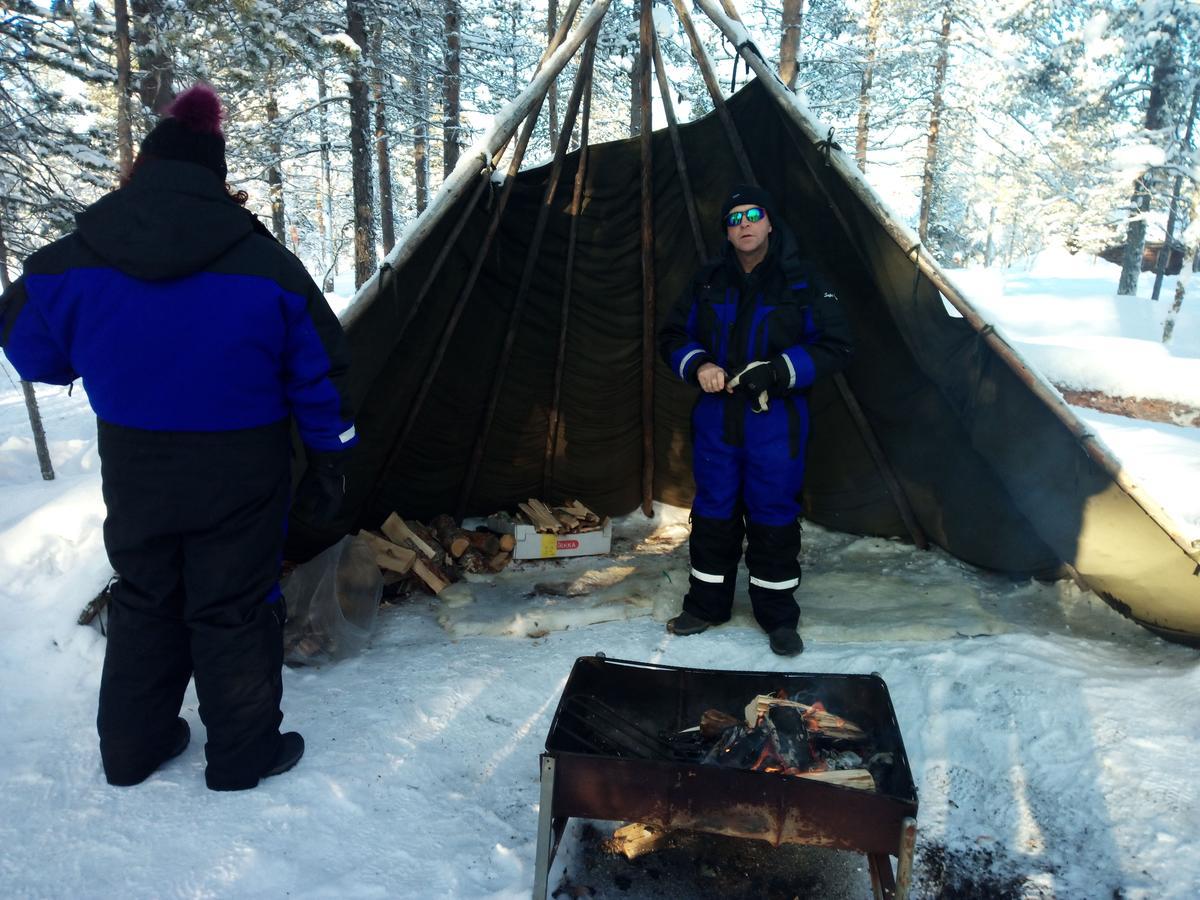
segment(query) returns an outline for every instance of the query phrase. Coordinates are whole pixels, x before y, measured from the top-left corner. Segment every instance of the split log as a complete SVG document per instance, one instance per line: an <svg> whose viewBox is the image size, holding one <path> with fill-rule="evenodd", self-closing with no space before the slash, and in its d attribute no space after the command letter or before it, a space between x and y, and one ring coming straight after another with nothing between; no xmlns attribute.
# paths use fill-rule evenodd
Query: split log
<svg viewBox="0 0 1200 900"><path fill-rule="evenodd" d="M498 536L499 548L501 552L508 553L510 554L515 547L516 542L514 534L502 534Z"/></svg>
<svg viewBox="0 0 1200 900"><path fill-rule="evenodd" d="M488 568L493 572L498 572L505 568L511 559L511 553L507 551L501 551L493 556L488 563Z"/></svg>
<svg viewBox="0 0 1200 900"><path fill-rule="evenodd" d="M374 553L376 565L382 569L402 574L409 572L417 555L415 550L400 546L368 531L360 531L357 535L366 541Z"/></svg>
<svg viewBox="0 0 1200 900"><path fill-rule="evenodd" d="M450 582L445 573L438 565L431 560L416 559L413 564L412 570L435 596L448 587Z"/></svg>
<svg viewBox="0 0 1200 900"><path fill-rule="evenodd" d="M610 852L623 854L627 859L632 860L645 853L655 850L670 836L670 832L666 831L659 826L639 823L630 823L615 830L611 838L604 845Z"/></svg>
<svg viewBox="0 0 1200 900"><path fill-rule="evenodd" d="M820 708L770 695L757 695L746 707L744 713L745 720L748 726L754 727L772 706L794 707L800 710L804 717L805 724L808 730L820 733L826 737L837 740L862 741L868 736L859 726L827 711Z"/></svg>
<svg viewBox="0 0 1200 900"><path fill-rule="evenodd" d="M876 791L877 786L874 778L868 769L847 769L843 770L831 770L807 772L790 772L795 776L862 790Z"/></svg>
<svg viewBox="0 0 1200 900"><path fill-rule="evenodd" d="M490 560L485 555L475 548L468 547L458 558L458 563L463 571L474 574L479 574L484 573L490 570Z"/></svg>
<svg viewBox="0 0 1200 900"><path fill-rule="evenodd" d="M568 513L578 519L594 524L601 522L600 516L592 511L578 500L569 500L558 508Z"/></svg>
<svg viewBox="0 0 1200 900"><path fill-rule="evenodd" d="M699 726L701 734L707 738L716 738L727 729L741 724L740 720L733 716L716 709L710 709L702 713Z"/></svg>
<svg viewBox="0 0 1200 900"><path fill-rule="evenodd" d="M447 514L439 514L429 521L429 528L443 547L457 557L459 554L452 552L451 545L454 535L462 530L453 517Z"/></svg>
<svg viewBox="0 0 1200 900"><path fill-rule="evenodd" d="M539 501L531 498L528 503L518 503L519 509L528 517L530 522L538 532L551 533L559 533L562 529L562 525L549 509Z"/></svg>
<svg viewBox="0 0 1200 900"><path fill-rule="evenodd" d="M409 520L405 523L416 537L433 551L432 559L437 563L449 562L446 549L436 536L432 530L417 520Z"/></svg>
<svg viewBox="0 0 1200 900"><path fill-rule="evenodd" d="M429 559L433 559L438 554L429 544L416 534L400 516L393 512L381 526L383 532L392 542L418 550Z"/></svg>

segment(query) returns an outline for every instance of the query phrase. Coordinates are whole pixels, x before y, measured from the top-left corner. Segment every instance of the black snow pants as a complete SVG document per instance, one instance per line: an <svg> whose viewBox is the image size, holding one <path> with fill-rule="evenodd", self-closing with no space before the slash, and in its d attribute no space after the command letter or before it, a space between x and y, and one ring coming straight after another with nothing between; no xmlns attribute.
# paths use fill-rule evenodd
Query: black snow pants
<svg viewBox="0 0 1200 900"><path fill-rule="evenodd" d="M98 716L101 756L107 777L119 781L151 772L166 754L189 678L194 675L200 716L207 730L207 784L222 789L252 788L275 759L280 744L282 631L287 612L278 585L290 491L289 436L287 420L274 425L231 432L155 432L98 423L106 518L103 535L110 562L119 577L111 599Z"/></svg>

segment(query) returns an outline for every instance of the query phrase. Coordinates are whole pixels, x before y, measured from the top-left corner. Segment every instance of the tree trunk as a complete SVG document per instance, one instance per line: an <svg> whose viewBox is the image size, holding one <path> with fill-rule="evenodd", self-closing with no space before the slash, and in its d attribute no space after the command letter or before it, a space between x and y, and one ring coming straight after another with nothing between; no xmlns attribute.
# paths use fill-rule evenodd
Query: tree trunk
<svg viewBox="0 0 1200 900"><path fill-rule="evenodd" d="M275 124L279 117L278 104L273 83L274 75L273 65L267 71L266 100L266 113L268 129L268 148L271 162L267 170L267 177L272 217L272 231L278 241L286 246L286 229L282 166L283 150L279 130Z"/></svg>
<svg viewBox="0 0 1200 900"><path fill-rule="evenodd" d="M1178 208L1181 196L1183 177L1182 170L1174 180L1164 241L1156 260L1154 285L1151 296L1151 300L1158 300L1163 279L1171 254ZM1198 103L1200 103L1200 80L1198 80L1193 91L1182 147L1185 154L1190 151Z"/></svg>
<svg viewBox="0 0 1200 900"><path fill-rule="evenodd" d="M385 255L390 252L395 243L395 232L389 145L385 91L385 77L382 50L383 23L377 21L372 34L372 86L375 111L375 144L378 172L381 236Z"/></svg>
<svg viewBox="0 0 1200 900"><path fill-rule="evenodd" d="M1146 214L1149 210L1154 186L1154 169L1149 169L1135 181L1133 195L1131 199L1131 219L1128 226L1118 290L1118 295L1136 295L1146 236ZM1174 72L1174 34L1159 39L1158 43L1144 127L1152 133L1162 130L1166 124L1166 89Z"/></svg>
<svg viewBox="0 0 1200 900"><path fill-rule="evenodd" d="M635 51L630 71L630 109L629 132L630 137L639 136L642 119L642 108L643 100L641 90L642 81L640 75L642 68L641 49ZM641 4L654 2L651 0L638 0L636 7L640 14Z"/></svg>
<svg viewBox="0 0 1200 900"><path fill-rule="evenodd" d="M427 129L429 117L428 96L423 55L423 46L418 26L415 24L409 28L410 46L408 79L414 112L413 143L413 161L416 210L419 216L427 207L429 198L429 174ZM414 18L419 16L419 9L414 14Z"/></svg>
<svg viewBox="0 0 1200 900"><path fill-rule="evenodd" d="M794 90L798 74L797 57L804 10L804 0L783 0L779 62L780 80L790 89Z"/></svg>
<svg viewBox="0 0 1200 900"><path fill-rule="evenodd" d="M995 258L995 249L994 230L996 215L996 208L993 204L990 209L986 240L985 255L985 268L990 268Z"/></svg>
<svg viewBox="0 0 1200 900"><path fill-rule="evenodd" d="M162 48L166 45L156 28L154 20L163 16L163 0L130 0L130 10L133 16L132 39L137 48L138 68L143 73L138 85L138 90L143 106L157 115L162 115L175 96L173 88L174 65L171 56Z"/></svg>
<svg viewBox="0 0 1200 900"><path fill-rule="evenodd" d="M871 0L868 23L866 58L860 86L859 111L856 135L856 147L855 158L860 171L865 172L869 132L870 104L870 96L877 54L878 34L881 22L882 0Z"/></svg>
<svg viewBox="0 0 1200 900"><path fill-rule="evenodd" d="M445 72L443 80L443 181L456 166L460 155L460 131L461 111L460 88L461 79L460 12L458 0L445 0L445 33L446 47L444 56Z"/></svg>
<svg viewBox="0 0 1200 900"><path fill-rule="evenodd" d="M29 381L21 380L21 385L33 434L36 451L43 480L51 480L55 477L33 385ZM6 290L11 285L7 265L7 247L4 230L3 204L0 202L0 291Z"/></svg>
<svg viewBox="0 0 1200 900"><path fill-rule="evenodd" d="M937 154L938 135L943 108L943 93L949 57L949 38L951 22L950 8L948 4L943 10L941 31L939 39L939 53L934 75L933 96L927 136L927 144L922 183L918 233L921 244L928 243L928 223L932 202Z"/></svg>
<svg viewBox="0 0 1200 900"><path fill-rule="evenodd" d="M1184 261L1176 282L1173 301L1165 319L1162 340L1164 344L1169 343L1172 337L1176 322L1191 276L1196 272L1200 259L1200 237L1192 242L1190 250L1190 259ZM1190 213L1191 222L1195 222L1200 215L1200 190L1193 194Z"/></svg>
<svg viewBox="0 0 1200 900"><path fill-rule="evenodd" d="M368 91L363 64L365 53L361 52L353 59L350 68L351 79L349 83L351 131L350 137L354 204L355 288L359 287L371 277L375 268L375 243L371 163L369 149L370 113ZM347 0L347 34L363 52L368 47L363 10L358 0Z"/></svg>
<svg viewBox="0 0 1200 900"><path fill-rule="evenodd" d="M556 78L550 82L547 94L547 102L549 121L549 141L552 145L559 131L558 120ZM557 0L548 0L547 40L552 41L557 29Z"/></svg>
<svg viewBox="0 0 1200 900"><path fill-rule="evenodd" d="M116 86L117 100L117 129L119 164L120 172L123 177L128 175L132 169L133 155L133 145L130 101L131 57L128 3L124 0L114 0L117 76Z"/></svg>
<svg viewBox="0 0 1200 900"><path fill-rule="evenodd" d="M319 102L318 115L321 165L322 169L322 196L318 201L319 205L323 203L324 209L325 232L323 236L327 262L323 268L322 291L331 292L334 288L333 277L337 272L338 252L333 210L331 175L330 143L326 105L327 90L324 67L317 71L318 98Z"/></svg>

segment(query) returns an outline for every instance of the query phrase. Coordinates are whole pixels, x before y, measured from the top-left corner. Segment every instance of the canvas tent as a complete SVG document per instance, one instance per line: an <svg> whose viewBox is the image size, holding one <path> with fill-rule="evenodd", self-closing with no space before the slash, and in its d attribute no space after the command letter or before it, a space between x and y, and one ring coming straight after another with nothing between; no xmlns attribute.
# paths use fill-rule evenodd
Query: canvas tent
<svg viewBox="0 0 1200 900"><path fill-rule="evenodd" d="M1070 572L1123 612L1177 640L1200 637L1200 551L1128 477L1057 396L982 319L905 227L892 217L855 168L765 65L738 22L707 0L699 4L738 48L757 77L707 118L618 142L587 146L590 42L608 2L596 0L569 31L578 3L570 6L535 79L454 173L345 314L361 443L353 460L346 527L373 527L394 509L417 519L443 512L483 514L530 497L576 497L603 513L624 514L655 499L686 505L691 495L689 416L695 393L665 368L653 350L653 333L705 254L719 247L718 203L730 184L751 178L766 186L808 254L823 261L855 329L856 358L842 380L816 386L805 515L816 523L855 533L929 540L970 563L1022 576ZM579 50L582 59L567 118L580 120L583 147L539 168L516 172L549 79ZM514 136L517 148L508 178L494 177L490 167ZM653 59L653 31L643 15L643 59ZM313 546L332 537L298 530L293 539ZM696 42L697 61L713 90L712 66ZM649 66L641 74L649 96Z"/></svg>

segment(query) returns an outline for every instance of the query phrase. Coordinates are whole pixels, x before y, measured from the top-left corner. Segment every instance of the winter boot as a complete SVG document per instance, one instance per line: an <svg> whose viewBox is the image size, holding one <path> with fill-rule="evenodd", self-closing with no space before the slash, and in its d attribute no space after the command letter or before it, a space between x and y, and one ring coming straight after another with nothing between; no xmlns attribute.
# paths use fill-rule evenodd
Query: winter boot
<svg viewBox="0 0 1200 900"><path fill-rule="evenodd" d="M269 777L287 772L295 766L304 754L305 745L302 736L297 732L289 732L281 735L281 743L273 764L261 777Z"/></svg>
<svg viewBox="0 0 1200 900"><path fill-rule="evenodd" d="M794 627L782 626L771 631L768 636L771 650L777 655L786 656L796 656L803 652L804 646L802 639Z"/></svg>
<svg viewBox="0 0 1200 900"><path fill-rule="evenodd" d="M124 771L106 771L106 778L110 785L123 787L136 785L144 781L166 762L182 754L190 742L190 727L185 719L178 717L173 727L170 742L167 748L153 765L135 770L131 769Z"/></svg>
<svg viewBox="0 0 1200 900"><path fill-rule="evenodd" d="M688 636L702 633L711 627L712 623L698 617L685 610L677 616L668 620L666 627L668 632L680 636Z"/></svg>

